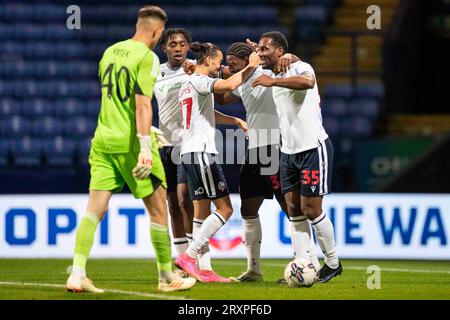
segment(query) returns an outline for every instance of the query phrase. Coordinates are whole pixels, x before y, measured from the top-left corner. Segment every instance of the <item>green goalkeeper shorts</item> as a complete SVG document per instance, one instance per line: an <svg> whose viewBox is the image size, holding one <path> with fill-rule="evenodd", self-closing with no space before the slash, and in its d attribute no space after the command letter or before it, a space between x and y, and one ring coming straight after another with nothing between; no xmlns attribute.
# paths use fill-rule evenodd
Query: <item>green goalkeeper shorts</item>
<svg viewBox="0 0 450 320"><path fill-rule="evenodd" d="M104 153L92 148L89 155L90 171L91 176L89 190L100 190L116 192L120 192L126 182L135 198L143 198L153 193L156 188L160 185L167 189L167 186L164 169L159 153L156 141L152 147L152 156L153 164L150 176L143 180L136 180L132 174L132 170L136 166L138 159L139 152L119 153Z"/></svg>

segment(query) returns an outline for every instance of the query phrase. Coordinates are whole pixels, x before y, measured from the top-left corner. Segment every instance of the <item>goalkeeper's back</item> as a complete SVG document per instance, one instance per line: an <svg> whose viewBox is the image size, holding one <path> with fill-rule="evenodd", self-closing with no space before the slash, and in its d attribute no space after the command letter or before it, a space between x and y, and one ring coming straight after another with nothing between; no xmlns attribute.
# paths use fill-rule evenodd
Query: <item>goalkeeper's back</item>
<svg viewBox="0 0 450 320"><path fill-rule="evenodd" d="M102 152L109 153L125 153L139 150L139 144L136 138L135 94L139 94L152 97L153 89L159 70L159 60L156 54L142 42L129 39L110 46L104 53L99 65L99 75L102 93L101 108L98 120L98 125L92 143L92 147Z"/></svg>

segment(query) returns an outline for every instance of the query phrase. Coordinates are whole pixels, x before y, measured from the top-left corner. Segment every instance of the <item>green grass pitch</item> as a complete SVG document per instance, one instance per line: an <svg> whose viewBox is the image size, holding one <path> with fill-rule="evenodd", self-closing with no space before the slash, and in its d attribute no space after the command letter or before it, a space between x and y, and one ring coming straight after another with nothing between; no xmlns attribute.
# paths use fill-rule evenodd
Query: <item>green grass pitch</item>
<svg viewBox="0 0 450 320"><path fill-rule="evenodd" d="M275 283L282 275L284 266L288 263L288 259L265 259L262 264L265 278L263 283L197 284L192 290L168 294L161 294L156 291L157 281L155 264L153 260L135 259L93 259L88 262L88 274L97 287L105 289L105 294L75 294L66 292L64 285L67 278L66 269L72 262L68 259L0 259L0 299L35 299L39 300L52 299L85 299L89 300L106 299L209 299L219 300L252 299L274 300L303 299L450 299L450 261L395 261L373 260L343 260L344 273L325 284L316 283L312 288L288 288L286 285ZM213 266L218 273L224 276L235 276L245 269L247 263L242 259L213 259ZM378 265L381 269L381 289L367 289L368 276L367 267L371 265Z"/></svg>

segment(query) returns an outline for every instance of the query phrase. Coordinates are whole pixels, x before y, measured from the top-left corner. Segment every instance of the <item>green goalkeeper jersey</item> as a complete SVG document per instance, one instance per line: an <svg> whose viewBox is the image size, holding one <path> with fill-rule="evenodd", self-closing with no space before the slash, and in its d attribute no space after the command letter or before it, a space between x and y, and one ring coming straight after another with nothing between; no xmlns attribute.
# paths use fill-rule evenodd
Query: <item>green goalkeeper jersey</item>
<svg viewBox="0 0 450 320"><path fill-rule="evenodd" d="M136 137L135 94L145 95L151 98L154 86L159 70L159 57L142 42L129 39L110 46L104 53L99 65L99 75L101 83L102 99L98 123L92 143L92 148L105 153L125 153L133 151L139 151L139 142Z"/></svg>

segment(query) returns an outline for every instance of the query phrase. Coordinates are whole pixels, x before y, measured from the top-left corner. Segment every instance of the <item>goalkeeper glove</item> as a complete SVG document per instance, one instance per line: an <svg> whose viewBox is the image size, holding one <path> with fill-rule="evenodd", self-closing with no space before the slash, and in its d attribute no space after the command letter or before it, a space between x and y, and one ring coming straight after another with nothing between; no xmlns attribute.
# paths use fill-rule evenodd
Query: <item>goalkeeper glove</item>
<svg viewBox="0 0 450 320"><path fill-rule="evenodd" d="M165 138L162 131L157 128L152 126L151 128L151 132L154 132L156 136L157 140L158 148L160 149L167 145L169 145L168 141Z"/></svg>
<svg viewBox="0 0 450 320"><path fill-rule="evenodd" d="M135 178L139 180L143 180L150 174L152 167L152 140L150 135L145 135L137 134L140 144L140 151L137 164L133 170L132 173Z"/></svg>

